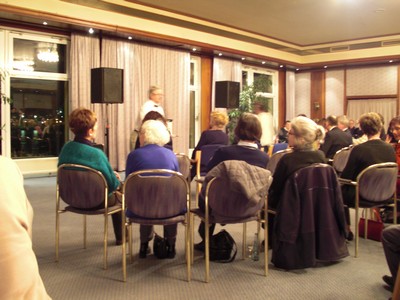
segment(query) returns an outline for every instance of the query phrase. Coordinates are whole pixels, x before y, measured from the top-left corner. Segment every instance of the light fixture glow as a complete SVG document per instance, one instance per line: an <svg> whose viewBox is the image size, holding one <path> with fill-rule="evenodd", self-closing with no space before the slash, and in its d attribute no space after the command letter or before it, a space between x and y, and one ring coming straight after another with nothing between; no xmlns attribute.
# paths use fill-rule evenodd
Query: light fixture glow
<svg viewBox="0 0 400 300"><path fill-rule="evenodd" d="M59 60L59 55L57 51L55 44L53 47L49 47L41 48L38 50L37 57L40 60L44 62L51 62L51 63L60 61Z"/></svg>
<svg viewBox="0 0 400 300"><path fill-rule="evenodd" d="M41 24L46 25L47 25L49 24L45 21Z"/></svg>
<svg viewBox="0 0 400 300"><path fill-rule="evenodd" d="M197 48L192 48L193 53L194 52L197 51Z"/></svg>
<svg viewBox="0 0 400 300"><path fill-rule="evenodd" d="M13 61L13 68L14 70L25 71L34 71L34 61L30 60L24 60L20 61Z"/></svg>
<svg viewBox="0 0 400 300"><path fill-rule="evenodd" d="M262 64L265 64L267 62L263 61L262 60Z"/></svg>
<svg viewBox="0 0 400 300"><path fill-rule="evenodd" d="M242 57L241 60L244 61L245 59L246 58Z"/></svg>
<svg viewBox="0 0 400 300"><path fill-rule="evenodd" d="M131 40L132 40L132 36L128 36L128 39Z"/></svg>
<svg viewBox="0 0 400 300"><path fill-rule="evenodd" d="M394 60L389 60L389 63L392 63L393 61Z"/></svg>
<svg viewBox="0 0 400 300"><path fill-rule="evenodd" d="M220 56L222 56L222 53L217 54Z"/></svg>
<svg viewBox="0 0 400 300"><path fill-rule="evenodd" d="M95 33L94 32L94 29L92 28L91 28L87 31L91 34Z"/></svg>
<svg viewBox="0 0 400 300"><path fill-rule="evenodd" d="M324 66L325 70L327 67L328 66Z"/></svg>

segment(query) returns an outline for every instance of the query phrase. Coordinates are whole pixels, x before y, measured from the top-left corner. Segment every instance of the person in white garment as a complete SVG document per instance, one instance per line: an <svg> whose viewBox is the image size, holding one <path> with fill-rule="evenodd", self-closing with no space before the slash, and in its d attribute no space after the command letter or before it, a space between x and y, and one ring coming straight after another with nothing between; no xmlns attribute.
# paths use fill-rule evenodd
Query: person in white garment
<svg viewBox="0 0 400 300"><path fill-rule="evenodd" d="M14 161L1 155L0 158L0 248L0 299L51 299L47 293L39 273L37 260L32 248L32 230L33 210L27 198L23 185L23 177L18 167Z"/></svg>
<svg viewBox="0 0 400 300"><path fill-rule="evenodd" d="M268 151L269 146L273 145L274 143L276 133L275 132L275 128L272 114L265 109L265 104L264 104L260 102L255 102L253 106L253 110L254 112L257 116L261 124L262 130L262 134L260 142L261 146L264 147L264 151Z"/></svg>
<svg viewBox="0 0 400 300"><path fill-rule="evenodd" d="M158 86L151 86L149 89L148 96L149 94L149 98L142 106L140 112L140 122L141 122L147 113L151 111L155 111L160 113L161 115L165 117L164 110L162 106L162 102L164 94L162 88Z"/></svg>

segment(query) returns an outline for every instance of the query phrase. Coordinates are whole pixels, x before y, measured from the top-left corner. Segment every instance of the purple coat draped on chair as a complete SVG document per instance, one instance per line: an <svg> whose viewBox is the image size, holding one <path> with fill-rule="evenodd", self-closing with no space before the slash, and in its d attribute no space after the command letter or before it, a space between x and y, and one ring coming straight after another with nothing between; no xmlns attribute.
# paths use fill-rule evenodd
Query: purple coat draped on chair
<svg viewBox="0 0 400 300"><path fill-rule="evenodd" d="M317 261L336 261L349 255L345 240L345 221L342 197L340 187L334 170L331 166L324 164L314 164L297 171L288 179L277 209L274 226L272 261L276 267L287 269L298 269L316 266Z"/></svg>

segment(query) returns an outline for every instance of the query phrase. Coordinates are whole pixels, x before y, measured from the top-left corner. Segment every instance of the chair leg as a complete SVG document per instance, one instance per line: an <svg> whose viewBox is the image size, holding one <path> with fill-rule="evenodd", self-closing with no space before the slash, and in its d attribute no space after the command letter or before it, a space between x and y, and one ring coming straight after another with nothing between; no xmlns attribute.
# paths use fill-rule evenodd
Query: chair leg
<svg viewBox="0 0 400 300"><path fill-rule="evenodd" d="M87 222L86 215L83 215L83 248L86 249L87 247Z"/></svg>
<svg viewBox="0 0 400 300"><path fill-rule="evenodd" d="M59 260L59 222L60 214L57 209L56 216L56 227L55 244L55 262L58 262Z"/></svg>
<svg viewBox="0 0 400 300"><path fill-rule="evenodd" d="M359 212L358 208L355 208L355 257L358 257L358 253L359 239L359 229L358 225L359 217Z"/></svg>
<svg viewBox="0 0 400 300"><path fill-rule="evenodd" d="M108 224L108 216L107 214L103 217L105 218L104 223L104 233L103 242L104 246L103 261L103 269L107 270L107 242Z"/></svg>
<svg viewBox="0 0 400 300"><path fill-rule="evenodd" d="M193 264L194 260L194 215L192 212L190 215L190 220L191 226L190 224L191 229L190 246L191 264Z"/></svg>
<svg viewBox="0 0 400 300"><path fill-rule="evenodd" d="M243 223L243 228L242 245L242 257L243 261L245 259L246 247L246 234L247 228L246 223Z"/></svg>
<svg viewBox="0 0 400 300"><path fill-rule="evenodd" d="M209 226L208 222L204 222L206 223L205 226L206 230L205 231L205 282L208 283L209 281L209 265L210 259L209 246L210 242L209 235Z"/></svg>
<svg viewBox="0 0 400 300"><path fill-rule="evenodd" d="M131 265L133 263L132 244L133 240L132 242L132 224L130 223L127 224L128 230L129 247L129 253L130 261Z"/></svg>
<svg viewBox="0 0 400 300"><path fill-rule="evenodd" d="M122 264L123 278L123 282L126 282L127 273L126 270L126 232L127 232L125 224L125 215L123 211L122 221L121 219L122 240Z"/></svg>
<svg viewBox="0 0 400 300"><path fill-rule="evenodd" d="M187 219L187 223L185 226L185 249L186 253L185 254L187 269L187 281L190 282L191 280L191 256L192 258L190 251L190 233L191 235L190 226L190 214L188 211Z"/></svg>
<svg viewBox="0 0 400 300"><path fill-rule="evenodd" d="M264 276L267 276L268 274L269 255L268 254L269 250L268 243L268 226L267 221L264 229ZM260 223L258 223L258 231L260 231Z"/></svg>

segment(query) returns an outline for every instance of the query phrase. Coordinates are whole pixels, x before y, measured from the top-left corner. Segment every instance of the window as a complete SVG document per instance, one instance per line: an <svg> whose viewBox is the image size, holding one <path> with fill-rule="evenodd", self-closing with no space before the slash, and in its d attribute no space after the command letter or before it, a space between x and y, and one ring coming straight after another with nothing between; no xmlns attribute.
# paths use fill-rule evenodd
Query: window
<svg viewBox="0 0 400 300"><path fill-rule="evenodd" d="M50 37L25 33L7 33L10 48L4 50L10 52L11 63L11 69L8 73L9 79L9 95L11 99L9 110L10 154L13 159L52 157L57 157L66 140L65 132L64 115L68 101L67 60L67 39L60 37Z"/></svg>
<svg viewBox="0 0 400 300"><path fill-rule="evenodd" d="M189 144L189 148L192 149L196 146L196 142L200 137L201 126L200 128L200 112L201 108L200 101L201 97L200 92L200 67L201 61L199 57L191 57L190 68L190 121Z"/></svg>
<svg viewBox="0 0 400 300"><path fill-rule="evenodd" d="M257 96L257 100L265 104L265 108L272 113L277 121L277 113L273 114L278 110L278 102L276 94L277 73L278 72L274 70L262 69L249 66L243 66L242 71L242 85L244 89L252 84Z"/></svg>

